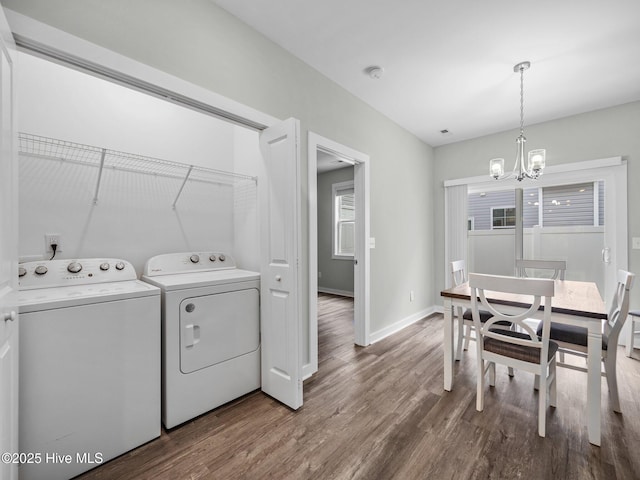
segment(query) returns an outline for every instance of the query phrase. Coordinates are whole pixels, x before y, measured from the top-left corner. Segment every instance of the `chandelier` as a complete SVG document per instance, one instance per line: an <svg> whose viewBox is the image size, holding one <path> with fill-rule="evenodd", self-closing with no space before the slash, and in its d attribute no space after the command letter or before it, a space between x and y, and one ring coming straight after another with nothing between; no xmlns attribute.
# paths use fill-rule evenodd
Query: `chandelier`
<svg viewBox="0 0 640 480"><path fill-rule="evenodd" d="M516 158L514 167L512 172L505 174L503 158L495 158L490 160L490 176L497 180L501 179L514 178L521 182L525 178L536 179L541 175L545 166L545 159L546 153L545 149L539 149L528 151L528 160L527 167L525 170L524 157L525 159L524 151L526 140L524 133L524 104L523 85L524 71L530 68L530 62L526 61L518 64L513 67L514 72L520 72L520 133L516 140Z"/></svg>

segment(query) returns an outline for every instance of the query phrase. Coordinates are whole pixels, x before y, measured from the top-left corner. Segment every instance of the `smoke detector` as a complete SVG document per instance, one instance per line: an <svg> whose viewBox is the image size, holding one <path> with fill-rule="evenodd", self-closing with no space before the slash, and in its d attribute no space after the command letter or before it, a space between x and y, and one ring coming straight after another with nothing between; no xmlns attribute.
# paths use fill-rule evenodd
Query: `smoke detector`
<svg viewBox="0 0 640 480"><path fill-rule="evenodd" d="M371 79L380 79L384 73L384 69L382 67L378 66L370 66L365 69L365 73L367 73Z"/></svg>

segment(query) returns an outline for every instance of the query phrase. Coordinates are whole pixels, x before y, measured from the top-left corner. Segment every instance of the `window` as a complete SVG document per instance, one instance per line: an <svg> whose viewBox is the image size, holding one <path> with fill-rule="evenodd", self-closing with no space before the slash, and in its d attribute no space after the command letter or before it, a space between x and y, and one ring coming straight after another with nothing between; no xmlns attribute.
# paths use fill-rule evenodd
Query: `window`
<svg viewBox="0 0 640 480"><path fill-rule="evenodd" d="M492 207L492 229L514 228L516 221L516 214L515 207Z"/></svg>
<svg viewBox="0 0 640 480"><path fill-rule="evenodd" d="M332 184L333 198L333 214L334 220L333 225L334 229L333 234L333 258L353 258L354 254L355 226L355 206L354 185L352 181Z"/></svg>
<svg viewBox="0 0 640 480"><path fill-rule="evenodd" d="M524 188L523 193L523 228L531 228L535 226L546 227L563 227L604 226L604 181L554 186ZM475 231L513 228L515 224L515 190L498 190L496 191L469 193L468 198L468 219L472 219L470 229Z"/></svg>

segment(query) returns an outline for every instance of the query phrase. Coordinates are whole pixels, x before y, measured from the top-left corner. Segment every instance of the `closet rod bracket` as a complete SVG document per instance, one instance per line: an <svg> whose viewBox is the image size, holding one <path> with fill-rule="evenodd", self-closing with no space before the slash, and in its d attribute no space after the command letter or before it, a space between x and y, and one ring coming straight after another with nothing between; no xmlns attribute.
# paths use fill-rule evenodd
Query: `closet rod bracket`
<svg viewBox="0 0 640 480"><path fill-rule="evenodd" d="M101 181L107 150L104 147L101 151L101 156L98 175L93 202L94 205L97 205L98 201L98 195L100 187Z"/></svg>
<svg viewBox="0 0 640 480"><path fill-rule="evenodd" d="M186 184L193 169L193 165L190 165L184 179L180 188L172 205L172 208L175 210L178 200Z"/></svg>

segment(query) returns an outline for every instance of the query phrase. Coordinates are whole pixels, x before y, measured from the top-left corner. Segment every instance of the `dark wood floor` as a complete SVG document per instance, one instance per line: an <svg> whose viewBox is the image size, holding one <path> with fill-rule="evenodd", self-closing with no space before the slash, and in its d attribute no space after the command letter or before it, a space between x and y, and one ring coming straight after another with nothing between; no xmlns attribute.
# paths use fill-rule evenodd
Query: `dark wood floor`
<svg viewBox="0 0 640 480"><path fill-rule="evenodd" d="M618 363L622 415L610 411L606 383L603 378L603 421L602 448L589 445L586 429L586 376L582 373L560 368L558 374L558 407L548 413L546 439L537 436L537 397L533 390L533 377L519 371L512 380L499 366L497 387L486 391L484 412L475 411L475 360L471 349L456 366L453 392L443 391L442 315L427 318L367 348L354 347L352 300L321 294L319 301L319 371L304 384L304 406L295 412L257 391L161 435L163 436L80 477L85 480L92 479L410 479L640 479L640 354L629 360L620 349Z"/></svg>

